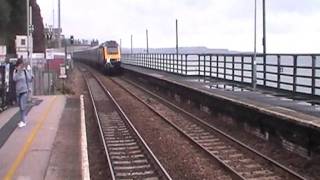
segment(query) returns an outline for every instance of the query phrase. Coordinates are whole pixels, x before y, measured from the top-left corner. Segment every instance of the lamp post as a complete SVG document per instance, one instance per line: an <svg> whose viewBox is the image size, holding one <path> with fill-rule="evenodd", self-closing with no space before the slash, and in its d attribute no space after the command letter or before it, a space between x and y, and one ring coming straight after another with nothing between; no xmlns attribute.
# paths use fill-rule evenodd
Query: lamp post
<svg viewBox="0 0 320 180"><path fill-rule="evenodd" d="M178 68L179 54L179 41L178 37L179 39L178 34L178 19L176 19L176 69L177 67L176 71L178 74Z"/></svg>
<svg viewBox="0 0 320 180"><path fill-rule="evenodd" d="M263 0L263 52L265 57L266 53L266 16L265 7L266 9L265 4L265 0Z"/></svg>
<svg viewBox="0 0 320 180"><path fill-rule="evenodd" d="M256 90L257 77L256 62L256 58L257 54L256 49L256 33L257 29L256 27L257 21L256 23L257 19L257 0L255 0L254 15L254 51L253 64L252 62L253 66L252 68L253 70L253 75L252 73L253 78L252 80L253 90Z"/></svg>
<svg viewBox="0 0 320 180"><path fill-rule="evenodd" d="M146 45L147 49L146 50L147 54L149 54L149 48L148 35L148 29L146 29Z"/></svg>
<svg viewBox="0 0 320 180"><path fill-rule="evenodd" d="M179 42L178 39L179 41L178 37L179 39L178 34L178 21L176 18L176 51L177 57L178 59L179 49Z"/></svg>
<svg viewBox="0 0 320 180"><path fill-rule="evenodd" d="M48 33L47 31L46 38L47 42L45 44L45 48L46 46L45 51L46 49L45 56L47 67L47 87L48 95L50 95L50 76L49 61L47 54L47 47L49 46L49 42L52 38L53 34L53 31L52 26L49 26L48 29Z"/></svg>
<svg viewBox="0 0 320 180"><path fill-rule="evenodd" d="M265 0L263 0L263 59L264 57L263 62L264 62L263 65L264 63L263 67L263 71L264 71L263 76L264 82L263 80L263 85L266 86L266 52L267 54L266 50L267 46L266 48L266 20L265 5Z"/></svg>

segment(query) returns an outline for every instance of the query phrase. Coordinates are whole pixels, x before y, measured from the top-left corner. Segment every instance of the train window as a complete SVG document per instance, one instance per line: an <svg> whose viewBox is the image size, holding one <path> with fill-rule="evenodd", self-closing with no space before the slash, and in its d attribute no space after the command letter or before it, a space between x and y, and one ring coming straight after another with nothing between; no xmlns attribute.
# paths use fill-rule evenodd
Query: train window
<svg viewBox="0 0 320 180"><path fill-rule="evenodd" d="M113 54L118 53L118 48L116 47L108 47L107 49L108 53Z"/></svg>

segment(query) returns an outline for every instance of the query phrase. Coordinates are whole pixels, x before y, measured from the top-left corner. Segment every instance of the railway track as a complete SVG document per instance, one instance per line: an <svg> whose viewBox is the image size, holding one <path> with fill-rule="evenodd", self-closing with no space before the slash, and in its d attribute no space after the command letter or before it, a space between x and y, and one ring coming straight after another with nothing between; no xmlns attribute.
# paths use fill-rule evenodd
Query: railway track
<svg viewBox="0 0 320 180"><path fill-rule="evenodd" d="M266 179L270 180L285 179L305 179L304 177L291 170L240 142L216 128L211 125L178 107L165 99L155 94L132 82L129 82L125 80L114 80L118 78L112 78L111 80L149 108L150 109L171 125L192 142L221 164L226 169L231 173L232 178L237 179Z"/></svg>
<svg viewBox="0 0 320 180"><path fill-rule="evenodd" d="M99 127L101 137L108 161L111 174L113 180L118 179L136 179L159 180L170 180L171 178L147 145L126 115L110 93L103 85L97 77L92 74L86 69L81 67L82 72L88 88L94 111Z"/></svg>

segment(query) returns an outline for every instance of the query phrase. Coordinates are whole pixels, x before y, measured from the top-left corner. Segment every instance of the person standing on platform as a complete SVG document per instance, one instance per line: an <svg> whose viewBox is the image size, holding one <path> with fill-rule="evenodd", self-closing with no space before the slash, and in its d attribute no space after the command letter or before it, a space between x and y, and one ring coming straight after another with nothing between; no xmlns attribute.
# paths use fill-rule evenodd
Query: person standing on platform
<svg viewBox="0 0 320 180"><path fill-rule="evenodd" d="M16 63L15 69L13 73L13 81L15 81L16 85L15 83L16 90L17 102L19 106L20 110L21 120L18 124L18 128L19 126L20 128L26 126L26 118L27 98L28 93L29 89L29 83L31 80L31 76L30 76L28 71L24 68L23 60L20 58L19 58Z"/></svg>

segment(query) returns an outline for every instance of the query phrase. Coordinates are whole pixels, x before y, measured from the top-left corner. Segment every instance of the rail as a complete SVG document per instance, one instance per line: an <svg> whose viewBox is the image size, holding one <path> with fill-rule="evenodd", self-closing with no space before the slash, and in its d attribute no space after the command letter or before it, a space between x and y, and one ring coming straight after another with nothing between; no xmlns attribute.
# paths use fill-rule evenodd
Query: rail
<svg viewBox="0 0 320 180"><path fill-rule="evenodd" d="M147 179L148 177L151 179L166 179L171 180L170 176L153 153L129 119L115 99L103 84L101 80L94 74L88 70L86 70L87 74L92 78L96 85L95 87L91 87L88 78L84 77L89 93L91 101L93 105L94 113L98 123L101 137L105 150L111 175L113 180L118 179ZM96 104L97 98L94 97L93 88L100 89L100 91L95 91L95 93L100 92L98 93L104 92L97 97L99 98L104 97L115 107L107 109L112 112L112 109L118 114L119 118L111 112L109 116L100 110ZM142 158L146 156L147 160ZM108 123L106 120L107 116Z"/></svg>

